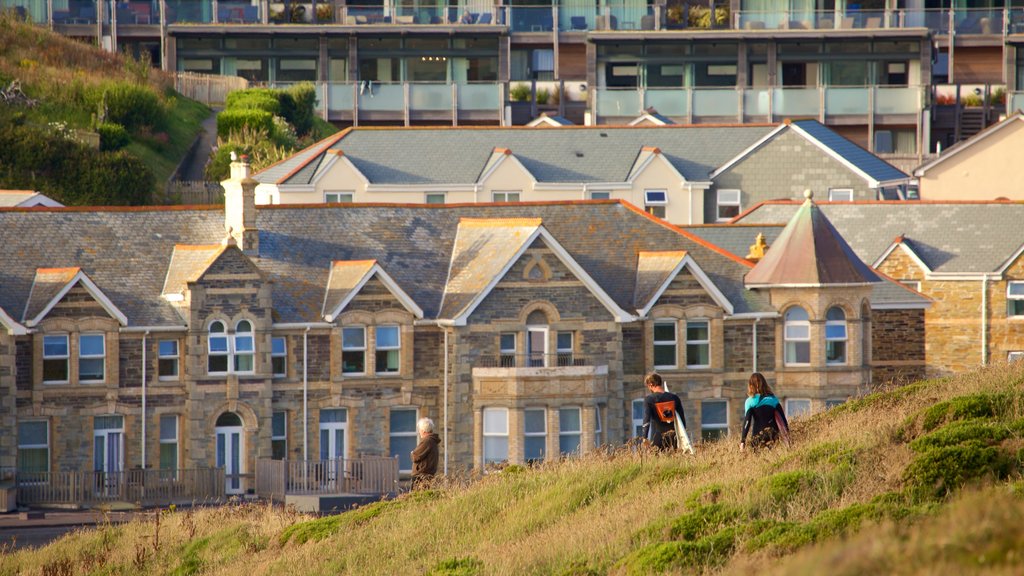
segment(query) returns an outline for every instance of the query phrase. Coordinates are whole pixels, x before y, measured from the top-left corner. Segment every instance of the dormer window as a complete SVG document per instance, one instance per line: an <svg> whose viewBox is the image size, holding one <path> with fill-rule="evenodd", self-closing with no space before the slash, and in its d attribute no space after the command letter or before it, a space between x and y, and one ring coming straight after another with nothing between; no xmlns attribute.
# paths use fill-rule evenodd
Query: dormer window
<svg viewBox="0 0 1024 576"><path fill-rule="evenodd" d="M47 335L43 337L43 383L65 383L69 381L69 343L67 334L59 334L57 335Z"/></svg>
<svg viewBox="0 0 1024 576"><path fill-rule="evenodd" d="M229 344L224 323L220 321L215 321L209 325L208 350L208 374L222 374L227 373L229 365Z"/></svg>
<svg viewBox="0 0 1024 576"><path fill-rule="evenodd" d="M375 354L376 364L375 366L377 374L398 374L400 366L400 332L398 326L378 326L376 329L376 347Z"/></svg>
<svg viewBox="0 0 1024 576"><path fill-rule="evenodd" d="M102 382L105 378L105 343L104 334L79 334L79 382Z"/></svg>
<svg viewBox="0 0 1024 576"><path fill-rule="evenodd" d="M342 331L342 371L344 374L357 375L366 373L366 331L365 327L345 327Z"/></svg>
<svg viewBox="0 0 1024 576"><path fill-rule="evenodd" d="M666 207L668 202L666 190L645 190L645 210L656 217L664 219L666 216Z"/></svg>

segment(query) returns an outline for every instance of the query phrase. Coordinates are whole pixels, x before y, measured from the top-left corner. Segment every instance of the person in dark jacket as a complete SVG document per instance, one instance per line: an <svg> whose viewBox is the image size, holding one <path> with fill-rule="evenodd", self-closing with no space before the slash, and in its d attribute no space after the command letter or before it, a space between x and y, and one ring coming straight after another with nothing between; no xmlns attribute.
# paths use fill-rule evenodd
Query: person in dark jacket
<svg viewBox="0 0 1024 576"><path fill-rule="evenodd" d="M644 380L649 392L644 401L643 436L651 441L654 446L660 449L677 448L677 439L675 433L675 414L678 413L685 428L685 416L680 398L675 394L665 391L663 379L658 373L651 373Z"/></svg>
<svg viewBox="0 0 1024 576"><path fill-rule="evenodd" d="M412 480L413 489L419 488L429 483L436 473L438 467L440 438L434 431L434 422L429 418L421 418L417 423L417 430L420 440L417 446L411 453L413 465Z"/></svg>
<svg viewBox="0 0 1024 576"><path fill-rule="evenodd" d="M744 449L748 433L752 431L751 447L756 449L762 447L770 446L776 442L780 435L780 425L788 431L788 423L780 403L762 374L755 372L750 377L748 384L748 398L745 404L745 414L740 446L740 450Z"/></svg>

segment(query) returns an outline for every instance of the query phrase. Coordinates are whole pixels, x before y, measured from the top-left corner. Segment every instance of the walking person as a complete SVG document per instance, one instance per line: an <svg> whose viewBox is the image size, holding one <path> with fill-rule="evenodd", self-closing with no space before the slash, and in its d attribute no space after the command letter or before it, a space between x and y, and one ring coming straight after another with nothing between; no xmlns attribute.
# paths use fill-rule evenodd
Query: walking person
<svg viewBox="0 0 1024 576"><path fill-rule="evenodd" d="M782 406L764 377L761 373L755 372L750 377L748 383L748 398L745 404L745 414L740 445L740 451L744 450L748 433L752 431L751 444L752 448L770 447L778 440L780 435L788 436L788 424Z"/></svg>
<svg viewBox="0 0 1024 576"><path fill-rule="evenodd" d="M429 418L424 417L417 421L417 430L419 437L419 443L411 453L413 465L412 480L412 486L414 490L428 485L436 472L438 467L440 438L434 431L434 422Z"/></svg>
<svg viewBox="0 0 1024 576"><path fill-rule="evenodd" d="M675 432L675 415L678 414L685 428L685 416L680 398L675 394L665 390L663 378L658 373L650 373L644 380L649 392L644 401L644 412L642 429L644 437L649 439L654 446L660 449L676 448L678 444Z"/></svg>

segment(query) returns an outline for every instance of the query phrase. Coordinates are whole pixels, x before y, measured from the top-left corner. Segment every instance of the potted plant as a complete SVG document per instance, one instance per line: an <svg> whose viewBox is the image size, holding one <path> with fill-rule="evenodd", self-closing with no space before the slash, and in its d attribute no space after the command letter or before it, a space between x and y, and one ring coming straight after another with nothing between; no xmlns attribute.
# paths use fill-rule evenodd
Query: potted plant
<svg viewBox="0 0 1024 576"><path fill-rule="evenodd" d="M316 17L318 22L329 22L333 21L333 6L329 4L318 4L316 8Z"/></svg>

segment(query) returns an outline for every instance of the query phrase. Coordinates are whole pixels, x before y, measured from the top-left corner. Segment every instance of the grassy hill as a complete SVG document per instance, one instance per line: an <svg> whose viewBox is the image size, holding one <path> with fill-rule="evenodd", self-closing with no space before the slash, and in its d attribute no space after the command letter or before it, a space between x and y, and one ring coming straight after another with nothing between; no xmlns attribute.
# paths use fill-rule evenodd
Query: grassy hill
<svg viewBox="0 0 1024 576"><path fill-rule="evenodd" d="M43 548L0 557L0 574L339 574L693 574L939 574L958 573L1019 574L1024 572L1024 505L1024 370L1002 366L947 379L925 381L862 398L793 424L793 445L755 454L738 452L736 439L703 446L696 456L619 452L549 464L531 470L514 466L480 479L453 480L433 490L414 493L338 515L318 519L260 505L160 513L160 518L79 532Z"/></svg>
<svg viewBox="0 0 1024 576"><path fill-rule="evenodd" d="M38 103L33 107L0 103L0 125L17 124L43 136L63 135L82 140L73 131L95 131L106 113L109 117L105 120L125 125L128 139L123 148L127 154L140 160L151 173L152 191L159 191L193 142L200 129L200 123L211 113L207 107L178 95L169 76L152 68L148 62L110 53L18 20L9 11L0 13L0 88L6 88L13 79L19 81L25 94ZM0 188L26 188L37 189L69 204L88 202L97 200L75 189L82 181L45 173L47 166L39 166L39 170L3 172ZM139 117L139 92L155 103L155 118ZM40 153L36 165L56 163ZM25 133L19 132L13 140L24 139ZM39 148L54 147L51 142ZM16 158L10 157L7 163L14 163ZM125 88L138 88L132 93Z"/></svg>

